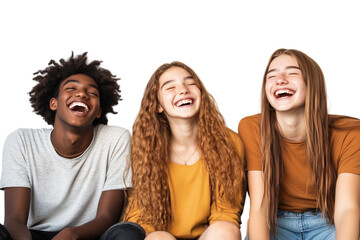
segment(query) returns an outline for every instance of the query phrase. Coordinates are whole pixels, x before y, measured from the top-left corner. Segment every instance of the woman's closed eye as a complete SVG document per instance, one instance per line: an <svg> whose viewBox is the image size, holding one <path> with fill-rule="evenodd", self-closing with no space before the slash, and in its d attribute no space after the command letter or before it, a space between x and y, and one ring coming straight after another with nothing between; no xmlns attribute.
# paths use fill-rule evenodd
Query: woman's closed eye
<svg viewBox="0 0 360 240"><path fill-rule="evenodd" d="M171 90L175 89L175 86L170 86L165 89L167 90Z"/></svg>

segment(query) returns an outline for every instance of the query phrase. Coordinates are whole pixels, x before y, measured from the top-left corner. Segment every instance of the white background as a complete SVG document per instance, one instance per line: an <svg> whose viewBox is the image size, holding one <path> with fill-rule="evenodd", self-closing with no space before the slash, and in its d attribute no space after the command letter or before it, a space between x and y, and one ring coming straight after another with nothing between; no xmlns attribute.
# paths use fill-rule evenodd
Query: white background
<svg viewBox="0 0 360 240"><path fill-rule="evenodd" d="M308 0L296 1L289 0L279 1L254 0L248 1L187 1L153 0L133 1L51 1L27 0L19 1L14 0L0 2L0 112L1 116L0 135L1 155L3 144L7 135L19 127L34 128L48 127L41 117L33 113L28 100L28 93L35 84L32 73L47 66L50 59L68 58L73 50L76 55L88 51L89 60L103 60L102 66L109 69L120 78L123 99L116 108L119 114L109 116L109 124L122 126L130 129L137 114L145 85L156 68L164 63L176 60L184 62L193 68L215 99L230 128L236 131L239 120L245 116L259 112L262 76L268 60L273 51L279 48L295 48L307 53L322 67L327 83L329 109L330 113L349 115L360 118L359 100L360 80L359 74L360 64L359 7L357 1ZM242 229L244 235L248 213L248 200L242 218L243 222ZM3 223L3 191L0 195L0 222Z"/></svg>

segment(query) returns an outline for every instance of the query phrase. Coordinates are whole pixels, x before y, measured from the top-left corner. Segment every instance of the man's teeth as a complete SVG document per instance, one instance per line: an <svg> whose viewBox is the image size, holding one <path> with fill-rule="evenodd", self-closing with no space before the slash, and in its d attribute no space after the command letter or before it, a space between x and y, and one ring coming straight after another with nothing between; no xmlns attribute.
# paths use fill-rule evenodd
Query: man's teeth
<svg viewBox="0 0 360 240"><path fill-rule="evenodd" d="M87 105L81 102L72 102L69 106L69 107L71 110L78 106L80 107L84 107L87 112L89 109Z"/></svg>
<svg viewBox="0 0 360 240"><path fill-rule="evenodd" d="M185 99L183 100L182 100L176 103L176 106L179 107L186 104L192 104L192 100L190 99Z"/></svg>

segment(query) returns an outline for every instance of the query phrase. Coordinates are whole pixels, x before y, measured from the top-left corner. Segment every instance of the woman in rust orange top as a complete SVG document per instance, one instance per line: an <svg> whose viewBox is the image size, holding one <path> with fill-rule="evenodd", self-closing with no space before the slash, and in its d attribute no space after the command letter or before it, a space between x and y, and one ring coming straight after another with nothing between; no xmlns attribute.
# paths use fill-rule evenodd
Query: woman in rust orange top
<svg viewBox="0 0 360 240"><path fill-rule="evenodd" d="M279 49L272 54L264 75L262 91L262 105L260 114L244 118L239 124L239 133L245 145L245 156L247 165L250 203L250 214L248 232L250 240L263 239L336 239L354 239L359 239L360 209L360 120L348 117L328 115L327 110L326 95L324 78L321 70L317 63L307 55L297 50Z"/></svg>

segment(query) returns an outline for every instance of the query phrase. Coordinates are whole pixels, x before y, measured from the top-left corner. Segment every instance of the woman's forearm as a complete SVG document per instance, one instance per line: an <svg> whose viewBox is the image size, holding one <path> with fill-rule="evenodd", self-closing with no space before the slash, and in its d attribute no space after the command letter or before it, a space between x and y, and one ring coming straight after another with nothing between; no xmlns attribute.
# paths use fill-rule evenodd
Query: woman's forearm
<svg viewBox="0 0 360 240"><path fill-rule="evenodd" d="M248 228L249 232L249 240L269 240L270 238L270 232L267 223L266 219L263 214L259 211L251 211L249 220L248 224L249 224Z"/></svg>

